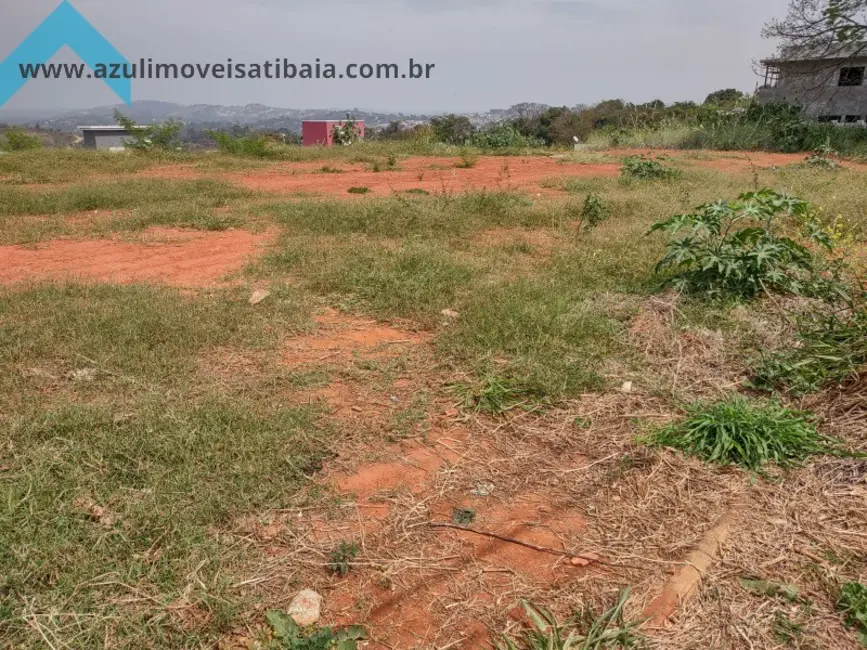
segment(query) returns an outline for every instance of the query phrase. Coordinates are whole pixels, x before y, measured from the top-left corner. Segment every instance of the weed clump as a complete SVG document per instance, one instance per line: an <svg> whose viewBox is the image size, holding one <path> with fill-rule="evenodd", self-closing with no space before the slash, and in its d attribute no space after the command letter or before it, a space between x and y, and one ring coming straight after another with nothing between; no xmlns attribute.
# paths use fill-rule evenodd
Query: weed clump
<svg viewBox="0 0 867 650"><path fill-rule="evenodd" d="M367 187L352 187L347 190L349 194L366 194L370 192L370 189Z"/></svg>
<svg viewBox="0 0 867 650"><path fill-rule="evenodd" d="M329 627L309 630L303 630L288 613L274 610L267 613L266 617L271 629L273 640L265 647L272 650L356 650L359 641L369 638L366 632L361 626L352 626L336 631Z"/></svg>
<svg viewBox="0 0 867 650"><path fill-rule="evenodd" d="M805 159L804 165L810 168L831 171L835 171L840 168L839 157L839 153L833 149L827 142L816 150Z"/></svg>
<svg viewBox="0 0 867 650"><path fill-rule="evenodd" d="M867 365L867 308L861 306L854 309L836 313L814 312L799 321L796 345L779 352L765 356L754 369L754 377L751 383L752 387L764 390L786 390L793 395L799 396L818 391L829 385L840 384L852 379L857 379Z"/></svg>
<svg viewBox="0 0 867 650"><path fill-rule="evenodd" d="M621 171L621 177L627 180L670 180L678 177L682 174L679 170L671 168L665 166L657 160L643 155L625 157Z"/></svg>
<svg viewBox="0 0 867 650"><path fill-rule="evenodd" d="M258 158L268 158L272 156L273 152L268 146L267 139L263 136L235 136L227 132L215 131L210 131L208 134L216 143L220 151L227 154L238 156Z"/></svg>
<svg viewBox="0 0 867 650"><path fill-rule="evenodd" d="M333 550L330 556L330 561L328 567L331 572L342 577L346 576L349 572L350 568L350 564L357 556L360 550L357 544L341 541L338 547Z"/></svg>
<svg viewBox="0 0 867 650"><path fill-rule="evenodd" d="M477 165L479 160L479 156L466 150L461 152L460 157L460 162L455 163L455 167L461 169L468 169L473 168Z"/></svg>
<svg viewBox="0 0 867 650"><path fill-rule="evenodd" d="M687 408L688 417L682 422L663 429L645 438L645 442L681 450L709 462L727 466L733 465L759 473L769 462L784 467L797 465L813 455L822 454L847 455L839 449L836 441L819 435L812 414L787 408L776 402L754 402L742 396L738 396L712 405L696 404Z"/></svg>
<svg viewBox="0 0 867 650"><path fill-rule="evenodd" d="M497 650L567 650L580 648L584 650L601 650L619 648L624 649L641 647L644 639L635 632L639 624L625 621L624 608L630 592L627 588L621 592L615 605L600 615L596 615L589 610L565 623L560 623L553 614L546 610L522 601L522 604L530 622L528 628L520 638L506 636L493 644Z"/></svg>
<svg viewBox="0 0 867 650"><path fill-rule="evenodd" d="M832 288L818 273L817 259L809 249L783 232L783 221L793 219L800 227L804 238L830 252L835 248L832 240L818 225L807 201L766 190L743 194L734 202L719 201L699 206L694 213L677 215L653 225L650 232L663 231L675 235L685 231L684 235L668 243L666 253L656 267L656 271L675 271L673 281L680 289L717 295L726 294L749 299L771 290L798 295L817 295Z"/></svg>

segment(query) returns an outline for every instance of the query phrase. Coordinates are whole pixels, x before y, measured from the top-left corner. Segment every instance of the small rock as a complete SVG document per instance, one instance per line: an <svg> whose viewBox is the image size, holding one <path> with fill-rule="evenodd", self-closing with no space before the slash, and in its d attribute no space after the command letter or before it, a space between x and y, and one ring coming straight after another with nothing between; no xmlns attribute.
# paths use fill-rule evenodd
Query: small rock
<svg viewBox="0 0 867 650"><path fill-rule="evenodd" d="M460 318L460 313L451 309L445 309L441 311L441 315L451 319L456 319Z"/></svg>
<svg viewBox="0 0 867 650"><path fill-rule="evenodd" d="M633 391L633 382L629 381L627 381L622 385L621 392L626 393L632 393Z"/></svg>
<svg viewBox="0 0 867 650"><path fill-rule="evenodd" d="M394 395L391 395L390 398L391 402L396 403L400 402L400 398Z"/></svg>
<svg viewBox="0 0 867 650"><path fill-rule="evenodd" d="M322 596L315 591L307 589L300 592L293 600L288 608L287 612L295 621L300 627L307 627L313 625L319 621L321 616Z"/></svg>
<svg viewBox="0 0 867 650"><path fill-rule="evenodd" d="M458 410L453 408L448 410L444 413L444 416L448 418L456 418L460 415Z"/></svg>
<svg viewBox="0 0 867 650"><path fill-rule="evenodd" d="M495 488L494 484L490 482L480 482L471 490L471 494L475 496L485 497L490 496L493 492Z"/></svg>
<svg viewBox="0 0 867 650"><path fill-rule="evenodd" d="M265 300L271 295L269 291L265 290L256 290L252 295L249 300L249 304L253 306L257 305L261 303Z"/></svg>
<svg viewBox="0 0 867 650"><path fill-rule="evenodd" d="M71 379L75 381L93 381L96 377L96 369L92 368L85 368L72 371L70 374Z"/></svg>

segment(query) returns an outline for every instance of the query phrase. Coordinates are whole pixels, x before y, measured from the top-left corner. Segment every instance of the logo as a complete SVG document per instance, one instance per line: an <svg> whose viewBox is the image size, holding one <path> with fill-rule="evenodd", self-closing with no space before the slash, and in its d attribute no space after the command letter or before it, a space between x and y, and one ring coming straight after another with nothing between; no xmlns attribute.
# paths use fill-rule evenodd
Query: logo
<svg viewBox="0 0 867 650"><path fill-rule="evenodd" d="M68 46L92 69L100 63L110 61L120 64L129 62L68 0L64 0L0 65L0 108L23 87L28 79L21 74L22 67L45 64L64 46ZM128 105L131 101L131 80L127 78L104 78L104 82Z"/></svg>

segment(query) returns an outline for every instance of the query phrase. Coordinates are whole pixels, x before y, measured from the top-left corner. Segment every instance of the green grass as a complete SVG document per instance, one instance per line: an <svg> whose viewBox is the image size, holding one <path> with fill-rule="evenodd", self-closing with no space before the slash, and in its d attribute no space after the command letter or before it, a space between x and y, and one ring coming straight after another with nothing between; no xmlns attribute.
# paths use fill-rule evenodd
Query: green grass
<svg viewBox="0 0 867 650"><path fill-rule="evenodd" d="M708 405L696 404L687 408L687 418L681 422L663 429L647 437L646 441L657 445L679 449L712 463L737 466L750 471L761 472L770 462L785 467L797 465L814 455L823 454L844 455L837 442L820 435L816 427L815 418L809 413L793 410L774 402L751 401L741 396L736 396L727 400Z"/></svg>
<svg viewBox="0 0 867 650"><path fill-rule="evenodd" d="M241 350L274 350L283 337L307 328L307 301L296 292L276 288L267 302L252 310L246 302L247 291L229 291L198 297L141 286L42 286L0 293L0 368L0 424L5 432L0 459L0 635L17 647L41 647L42 641L33 621L53 643L95 648L110 634L118 647L197 647L227 627L247 600L233 587L233 571L249 558L228 534L239 517L289 506L329 451L329 433L315 424L311 409L286 407L273 400L267 385L228 388L199 370L202 357L226 345ZM184 595L209 618L203 631L187 629L164 608ZM68 626L73 613L78 621L74 629Z"/></svg>
<svg viewBox="0 0 867 650"><path fill-rule="evenodd" d="M60 188L36 189L9 187L0 194L0 217L27 215L44 215L67 214L98 210L119 210L162 205L173 202L189 201L193 198L199 201L206 201L217 207L224 205L230 200L251 197L253 193L225 182L209 180L128 179L124 180L74 185Z"/></svg>

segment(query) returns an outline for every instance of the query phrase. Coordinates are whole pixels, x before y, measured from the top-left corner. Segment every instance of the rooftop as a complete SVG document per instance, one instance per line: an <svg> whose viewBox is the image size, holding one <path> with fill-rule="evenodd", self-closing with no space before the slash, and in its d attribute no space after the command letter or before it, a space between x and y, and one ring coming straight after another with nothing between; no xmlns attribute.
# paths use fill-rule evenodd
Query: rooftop
<svg viewBox="0 0 867 650"><path fill-rule="evenodd" d="M856 42L854 43L829 43L810 46L795 46L785 47L774 57L763 60L761 64L768 65L797 61L804 61L843 60L853 58L867 58L867 42Z"/></svg>

